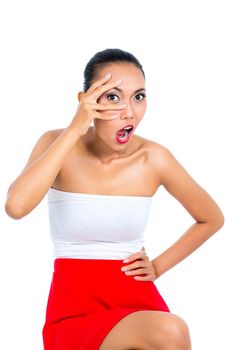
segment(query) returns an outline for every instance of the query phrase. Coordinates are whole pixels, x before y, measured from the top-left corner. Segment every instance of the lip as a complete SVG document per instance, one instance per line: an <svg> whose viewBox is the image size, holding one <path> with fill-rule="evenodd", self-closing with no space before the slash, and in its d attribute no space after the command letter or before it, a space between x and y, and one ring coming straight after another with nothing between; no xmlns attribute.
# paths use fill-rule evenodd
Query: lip
<svg viewBox="0 0 233 350"><path fill-rule="evenodd" d="M132 129L130 133L128 135L127 139L126 139L123 141L119 139L117 133L116 134L116 141L121 144L127 143L130 139L133 133L134 129L135 128L133 124L127 124L129 125L125 125L122 129L117 130L119 131L128 126L132 127Z"/></svg>
<svg viewBox="0 0 233 350"><path fill-rule="evenodd" d="M118 132L126 127L130 127L128 126L133 127L132 131L131 131L132 133L135 127L133 124L128 124L122 127L122 128L117 130L117 132Z"/></svg>
<svg viewBox="0 0 233 350"><path fill-rule="evenodd" d="M116 141L121 144L127 143L130 139L132 134L132 133L131 131L126 140L122 141L117 137L119 136L116 136Z"/></svg>

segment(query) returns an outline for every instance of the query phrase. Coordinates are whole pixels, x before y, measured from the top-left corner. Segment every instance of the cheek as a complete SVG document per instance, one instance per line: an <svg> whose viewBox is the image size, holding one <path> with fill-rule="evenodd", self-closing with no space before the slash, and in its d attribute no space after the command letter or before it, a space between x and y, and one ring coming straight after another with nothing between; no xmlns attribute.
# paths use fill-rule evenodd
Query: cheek
<svg viewBox="0 0 233 350"><path fill-rule="evenodd" d="M144 103L140 105L138 109L138 111L140 114L144 114L146 110L147 106L146 103Z"/></svg>
<svg viewBox="0 0 233 350"><path fill-rule="evenodd" d="M135 113L139 114L143 114L145 111L147 107L147 104L145 100L143 101L134 101L134 103L132 103L132 107Z"/></svg>
<svg viewBox="0 0 233 350"><path fill-rule="evenodd" d="M98 132L98 134L104 137L106 137L106 135L111 135L112 129L112 123L111 126L108 124L113 122L113 120L107 121L100 119L96 118L95 120L94 118L94 123L95 127Z"/></svg>
<svg viewBox="0 0 233 350"><path fill-rule="evenodd" d="M146 107L144 104L143 106L139 106L141 107L137 109L136 116L138 122L140 122L144 117L146 111Z"/></svg>

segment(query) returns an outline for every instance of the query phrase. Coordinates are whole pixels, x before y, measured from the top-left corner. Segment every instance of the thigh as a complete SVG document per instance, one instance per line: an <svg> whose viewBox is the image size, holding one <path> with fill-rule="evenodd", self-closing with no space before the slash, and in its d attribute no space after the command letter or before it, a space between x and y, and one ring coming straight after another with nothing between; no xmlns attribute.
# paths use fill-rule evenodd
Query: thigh
<svg viewBox="0 0 233 350"><path fill-rule="evenodd" d="M136 311L122 318L111 330L104 339L99 349L100 350L124 350L131 349L144 350L150 348L151 344L155 344L157 338L159 346L163 339L163 334L166 341L166 336L170 329L176 325L182 325L186 326L185 322L178 316L169 312L150 310L142 310L140 311Z"/></svg>

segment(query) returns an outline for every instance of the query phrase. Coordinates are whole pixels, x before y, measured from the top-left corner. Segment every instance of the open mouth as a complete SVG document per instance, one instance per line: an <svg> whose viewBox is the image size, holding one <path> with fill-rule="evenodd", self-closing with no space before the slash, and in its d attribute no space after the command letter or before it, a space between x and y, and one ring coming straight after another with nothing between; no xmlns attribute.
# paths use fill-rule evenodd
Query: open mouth
<svg viewBox="0 0 233 350"><path fill-rule="evenodd" d="M132 125L128 125L126 126L118 131L117 130L116 137L118 142L123 143L128 141L132 132L134 128L134 126Z"/></svg>

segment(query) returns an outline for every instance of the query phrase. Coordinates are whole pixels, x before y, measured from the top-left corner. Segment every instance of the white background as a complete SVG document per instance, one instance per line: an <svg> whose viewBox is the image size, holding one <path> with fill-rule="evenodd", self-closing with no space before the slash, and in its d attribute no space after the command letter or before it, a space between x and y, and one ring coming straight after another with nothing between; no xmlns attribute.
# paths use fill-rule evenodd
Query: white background
<svg viewBox="0 0 233 350"><path fill-rule="evenodd" d="M230 126L233 114L232 99L233 85L232 52L233 14L231 1L198 0L194 1L97 1L90 2L66 1L6 1L0 4L1 59L0 69L1 119L1 244L0 264L1 280L0 316L1 328L0 348L6 350L20 349L29 350L43 350L41 333L53 266L52 246L50 240L47 213L47 195L30 214L20 220L14 220L6 215L4 208L7 189L23 168L36 141L46 130L66 127L72 119L77 107L77 94L82 88L84 66L96 52L109 48L120 48L134 54L142 64L146 75L148 108L143 120L137 129L137 134L160 143L169 148L197 182L205 188L217 202L225 215L225 226L192 254L161 277L156 284L171 310L185 319L189 326L194 350L215 350L232 348L232 226L230 209L232 205L232 130ZM146 251L151 260L175 241L194 221L177 201L161 187L153 199L150 218L146 230Z"/></svg>

